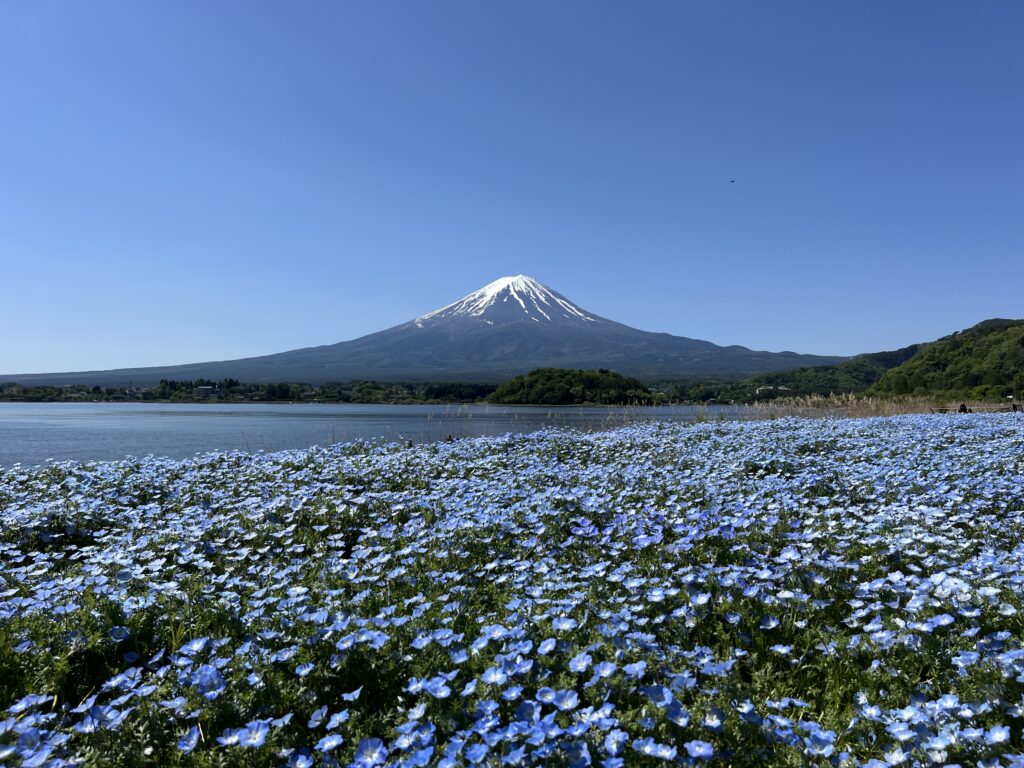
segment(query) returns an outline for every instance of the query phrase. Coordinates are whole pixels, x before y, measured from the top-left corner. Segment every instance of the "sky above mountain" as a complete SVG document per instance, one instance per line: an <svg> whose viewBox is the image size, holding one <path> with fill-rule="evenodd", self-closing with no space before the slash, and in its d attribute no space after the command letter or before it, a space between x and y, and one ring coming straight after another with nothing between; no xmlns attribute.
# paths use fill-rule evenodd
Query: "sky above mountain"
<svg viewBox="0 0 1024 768"><path fill-rule="evenodd" d="M242 357L359 337L441 307L503 275L530 274L594 313L639 328L761 349L840 355L900 347L998 316L1020 317L1024 230L1024 49L1019 43L1024 7L1014 0L979 3L655 2L398 3L54 2L0 4L0 209L0 372L98 369Z"/></svg>

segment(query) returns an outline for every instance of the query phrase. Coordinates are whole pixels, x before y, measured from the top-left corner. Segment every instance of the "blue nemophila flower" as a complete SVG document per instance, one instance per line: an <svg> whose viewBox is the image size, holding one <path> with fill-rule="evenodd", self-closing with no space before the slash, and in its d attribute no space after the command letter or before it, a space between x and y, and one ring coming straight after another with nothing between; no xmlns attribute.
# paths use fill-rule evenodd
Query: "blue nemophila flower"
<svg viewBox="0 0 1024 768"><path fill-rule="evenodd" d="M198 667L191 677L191 682L203 697L210 700L216 699L226 688L226 683L224 677L217 668L209 664L203 664Z"/></svg>
<svg viewBox="0 0 1024 768"><path fill-rule="evenodd" d="M355 765L365 768L382 764L387 759L387 750L383 742L378 738L369 738L361 741L358 745L355 754L354 759Z"/></svg>
<svg viewBox="0 0 1024 768"><path fill-rule="evenodd" d="M366 631L365 633L361 633L360 640L365 643L374 650L379 650L387 643L390 638L390 636L385 633L377 631Z"/></svg>
<svg viewBox="0 0 1024 768"><path fill-rule="evenodd" d="M440 628L432 632L430 636L439 646L447 648L454 642L463 640L463 634L457 634L452 630L448 628Z"/></svg>
<svg viewBox="0 0 1024 768"><path fill-rule="evenodd" d="M499 703L493 700L488 699L481 701L478 707L478 712L484 716L493 714L497 710L499 709Z"/></svg>
<svg viewBox="0 0 1024 768"><path fill-rule="evenodd" d="M666 716L669 721L681 727L686 727L690 721L690 716L687 710L677 701L672 701L666 708Z"/></svg>
<svg viewBox="0 0 1024 768"><path fill-rule="evenodd" d="M558 631L567 631L575 629L578 627L578 623L574 618L562 616L555 618L552 622L552 628Z"/></svg>
<svg viewBox="0 0 1024 768"><path fill-rule="evenodd" d="M523 688L521 685L513 685L502 692L501 698L506 701L513 701L517 700L522 696Z"/></svg>
<svg viewBox="0 0 1024 768"><path fill-rule="evenodd" d="M180 715L184 713L184 707L187 703L187 699L183 696L178 696L173 699L163 700L157 702L161 707L175 711L175 713ZM96 697L95 696L91 698L94 702Z"/></svg>
<svg viewBox="0 0 1024 768"><path fill-rule="evenodd" d="M965 669L977 663L981 659L981 654L976 651L960 651L959 653L955 654L951 660L954 666L963 669Z"/></svg>
<svg viewBox="0 0 1024 768"><path fill-rule="evenodd" d="M552 703L561 711L568 711L574 709L578 703L578 696L575 690L560 690L553 696Z"/></svg>
<svg viewBox="0 0 1024 768"><path fill-rule="evenodd" d="M536 723L540 718L541 708L536 702L527 700L522 702L516 710L516 720L526 723Z"/></svg>
<svg viewBox="0 0 1024 768"><path fill-rule="evenodd" d="M309 662L298 665L295 670L295 674L299 677L304 677L311 673L315 667L315 664L311 662Z"/></svg>
<svg viewBox="0 0 1024 768"><path fill-rule="evenodd" d="M690 757L696 759L707 759L713 756L714 752L713 746L708 742L701 740L692 740L687 742L683 745Z"/></svg>
<svg viewBox="0 0 1024 768"><path fill-rule="evenodd" d="M209 643L209 638L205 637L201 637L190 640L186 643L178 650L178 654L188 656L198 655L204 651Z"/></svg>
<svg viewBox="0 0 1024 768"><path fill-rule="evenodd" d="M909 742L916 738L917 734L906 722L899 721L890 724L886 726L886 731L894 738L901 742Z"/></svg>
<svg viewBox="0 0 1024 768"><path fill-rule="evenodd" d="M430 764L435 750L434 745L429 745L414 750L407 756L403 765L407 765L413 768L424 768Z"/></svg>
<svg viewBox="0 0 1024 768"><path fill-rule="evenodd" d="M348 708L332 715L325 726L327 730L333 730L349 720L350 714Z"/></svg>
<svg viewBox="0 0 1024 768"><path fill-rule="evenodd" d="M482 682L492 685L503 685L507 680L507 676L503 670L499 667L489 667L481 676Z"/></svg>
<svg viewBox="0 0 1024 768"><path fill-rule="evenodd" d="M724 726L725 718L725 714L722 710L715 706L711 706L702 720L702 727L714 733L720 732Z"/></svg>
<svg viewBox="0 0 1024 768"><path fill-rule="evenodd" d="M47 695L33 694L29 694L24 696L8 708L7 712L11 714L18 715L51 701L53 697ZM93 697L88 700L88 705L79 709L83 712L91 707L96 697Z"/></svg>
<svg viewBox="0 0 1024 768"><path fill-rule="evenodd" d="M629 678L639 679L643 677L646 669L646 662L642 661L633 663L623 666L623 671Z"/></svg>
<svg viewBox="0 0 1024 768"><path fill-rule="evenodd" d="M244 729L228 728L223 731L223 733L215 739L222 746L235 746L239 744L239 739Z"/></svg>
<svg viewBox="0 0 1024 768"><path fill-rule="evenodd" d="M324 753L332 751L344 743L344 739L340 734L330 733L319 740L316 746L316 750Z"/></svg>
<svg viewBox="0 0 1024 768"><path fill-rule="evenodd" d="M555 649L556 641L554 638L546 638L538 647L538 654L542 655L548 655Z"/></svg>
<svg viewBox="0 0 1024 768"><path fill-rule="evenodd" d="M517 766L525 765L526 751L525 745L510 749L502 756L500 761L502 765Z"/></svg>
<svg viewBox="0 0 1024 768"><path fill-rule="evenodd" d="M489 754L489 748L486 744L480 743L476 743L465 749L464 754L467 760L472 764L477 764L484 760L484 758Z"/></svg>
<svg viewBox="0 0 1024 768"><path fill-rule="evenodd" d="M262 746L270 729L268 723L263 721L255 721L248 724L245 729L240 729L239 738L238 742L240 746L254 748L258 748Z"/></svg>
<svg viewBox="0 0 1024 768"><path fill-rule="evenodd" d="M664 760L674 760L677 754L676 748L666 744L662 744L649 737L646 737L641 739L637 739L632 742L632 748L642 754Z"/></svg>
<svg viewBox="0 0 1024 768"><path fill-rule="evenodd" d="M809 755L817 757L829 757L834 753L835 732L817 729L815 729L804 738L805 748L805 752Z"/></svg>
<svg viewBox="0 0 1024 768"><path fill-rule="evenodd" d="M451 694L451 690L448 686L445 677L437 676L424 681L423 684L423 690L436 699L443 699L448 698Z"/></svg>
<svg viewBox="0 0 1024 768"><path fill-rule="evenodd" d="M910 755L904 751L901 747L897 745L888 751L884 753L884 762L878 761L883 768L900 765L906 761Z"/></svg>
<svg viewBox="0 0 1024 768"><path fill-rule="evenodd" d="M570 743L567 747L567 751L569 760L569 768L586 768L592 764L592 759L586 742L580 741Z"/></svg>
<svg viewBox="0 0 1024 768"><path fill-rule="evenodd" d="M193 751L197 745L199 740L200 734L199 730L197 726L191 726L186 732L177 742L177 747L179 751L187 754Z"/></svg>
<svg viewBox="0 0 1024 768"><path fill-rule="evenodd" d="M299 650L298 646L293 645L279 650L272 654L269 659L272 663L288 661L293 658L297 654Z"/></svg>
<svg viewBox="0 0 1024 768"><path fill-rule="evenodd" d="M592 658L588 653L582 652L571 659L569 663L569 670L575 673L581 673L586 671L589 667L592 661Z"/></svg>
<svg viewBox="0 0 1024 768"><path fill-rule="evenodd" d="M341 698L343 701L350 702L356 701L359 697L363 689L363 686L361 686L356 689L350 692L341 694Z"/></svg>
<svg viewBox="0 0 1024 768"><path fill-rule="evenodd" d="M318 728L328 713L328 706L321 706L313 712L307 724L308 728L313 729Z"/></svg>
<svg viewBox="0 0 1024 768"><path fill-rule="evenodd" d="M661 685L653 685L640 688L641 693L647 696L656 706L664 708L670 704L674 699L673 695L669 689Z"/></svg>
<svg viewBox="0 0 1024 768"><path fill-rule="evenodd" d="M122 642L130 637L130 632L126 627L120 626L114 626L109 632L110 638L115 642Z"/></svg>
<svg viewBox="0 0 1024 768"><path fill-rule="evenodd" d="M607 734L604 740L603 745L605 752L612 756L616 756L620 754L624 745L628 742L629 736L626 732L618 729L614 729Z"/></svg>
<svg viewBox="0 0 1024 768"><path fill-rule="evenodd" d="M518 658L510 665L509 674L518 676L528 674L533 668L535 663L533 659L523 658Z"/></svg>
<svg viewBox="0 0 1024 768"><path fill-rule="evenodd" d="M1010 731L1009 727L1003 726L994 726L985 733L985 743L991 745L995 745L1007 743L1010 737Z"/></svg>

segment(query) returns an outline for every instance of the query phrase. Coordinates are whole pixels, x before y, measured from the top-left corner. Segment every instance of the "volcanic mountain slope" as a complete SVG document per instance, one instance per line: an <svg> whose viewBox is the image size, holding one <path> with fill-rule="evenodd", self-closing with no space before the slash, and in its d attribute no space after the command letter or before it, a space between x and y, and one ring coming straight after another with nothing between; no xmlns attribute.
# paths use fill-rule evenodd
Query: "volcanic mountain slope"
<svg viewBox="0 0 1024 768"><path fill-rule="evenodd" d="M503 277L453 303L397 326L349 341L252 358L187 365L91 372L0 376L4 380L28 384L75 383L113 385L153 385L163 378L180 380L236 378L245 382L302 381L312 383L361 379L388 381L468 380L495 383L540 367L605 368L650 380L699 376L736 377L803 366L835 363L843 358L755 351L739 346L722 347L706 341L638 330L586 311L560 294L526 275Z"/></svg>

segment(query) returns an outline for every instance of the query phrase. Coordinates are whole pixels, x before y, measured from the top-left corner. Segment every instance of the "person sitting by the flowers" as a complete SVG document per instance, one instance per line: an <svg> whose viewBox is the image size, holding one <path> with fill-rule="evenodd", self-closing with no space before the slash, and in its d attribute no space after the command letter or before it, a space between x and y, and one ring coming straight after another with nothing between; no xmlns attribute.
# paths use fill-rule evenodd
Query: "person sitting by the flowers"
<svg viewBox="0 0 1024 768"><path fill-rule="evenodd" d="M959 413L969 413L970 411L966 405L966 404L962 402L959 407L958 412Z"/></svg>

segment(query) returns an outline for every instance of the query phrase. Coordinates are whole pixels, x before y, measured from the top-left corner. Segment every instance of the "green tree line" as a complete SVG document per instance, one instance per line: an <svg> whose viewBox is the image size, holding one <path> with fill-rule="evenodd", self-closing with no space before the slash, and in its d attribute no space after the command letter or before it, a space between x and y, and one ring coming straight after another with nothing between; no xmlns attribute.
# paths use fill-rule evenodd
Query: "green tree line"
<svg viewBox="0 0 1024 768"><path fill-rule="evenodd" d="M490 398L491 402L499 404L522 404L567 405L588 403L601 404L652 404L664 399L641 382L604 369L596 370L586 370L543 368L516 377L497 388Z"/></svg>

